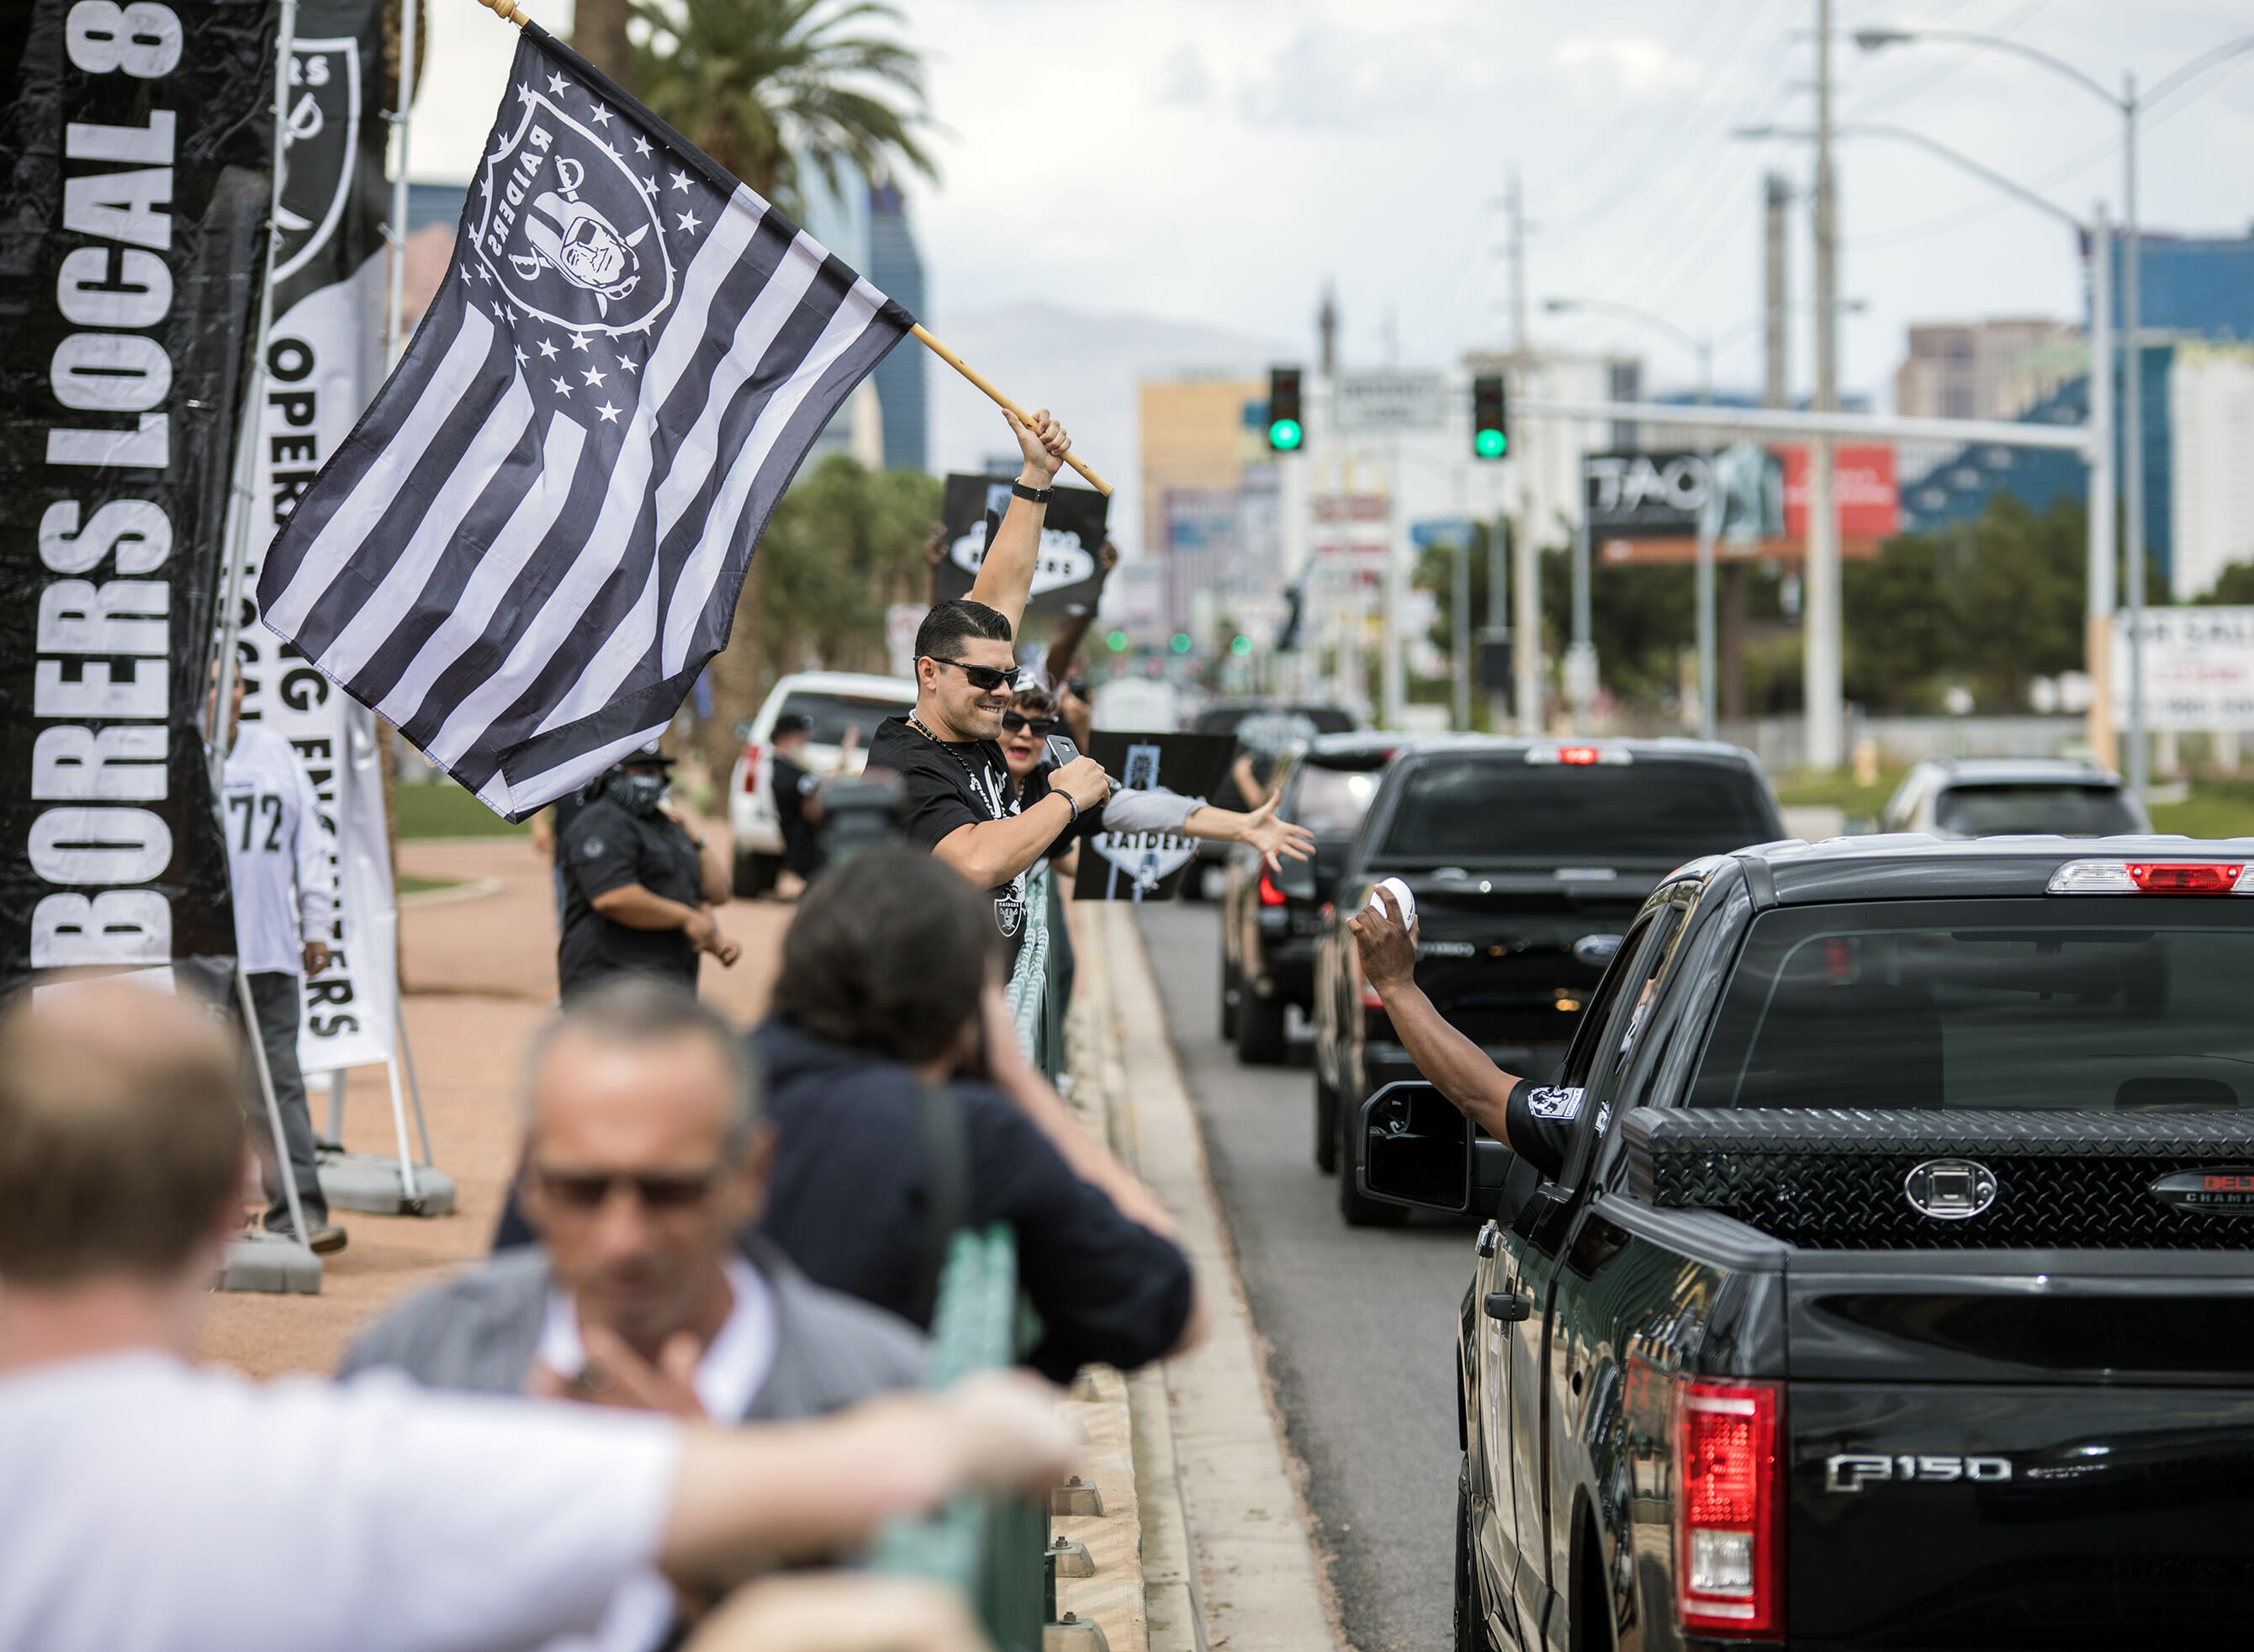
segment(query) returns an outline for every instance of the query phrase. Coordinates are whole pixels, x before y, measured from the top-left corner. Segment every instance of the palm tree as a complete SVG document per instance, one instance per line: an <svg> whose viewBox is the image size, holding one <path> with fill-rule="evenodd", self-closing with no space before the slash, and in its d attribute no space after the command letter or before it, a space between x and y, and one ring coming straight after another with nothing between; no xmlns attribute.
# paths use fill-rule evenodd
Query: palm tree
<svg viewBox="0 0 2254 1652"><path fill-rule="evenodd" d="M886 38L843 32L848 26L873 19L899 21L899 10L883 0L635 0L633 15L645 38L634 47L634 86L648 106L762 196L794 214L803 206L801 167L811 166L834 194L839 192L840 163L850 162L872 182L882 182L900 162L932 178L937 172L922 140L929 127L921 59L912 48Z"/></svg>
<svg viewBox="0 0 2254 1652"><path fill-rule="evenodd" d="M906 46L848 29L873 21L899 22L900 11L882 0L631 0L634 35L631 87L648 107L741 181L795 218L804 214L803 168L810 168L837 197L844 162L872 183L886 181L900 164L934 178L937 172L923 142L929 127L921 58ZM712 706L704 738L717 773L726 774L735 724L752 716L764 696L774 651L827 632L804 581L780 578L769 603L766 552L753 557L738 601L730 646L711 665Z"/></svg>

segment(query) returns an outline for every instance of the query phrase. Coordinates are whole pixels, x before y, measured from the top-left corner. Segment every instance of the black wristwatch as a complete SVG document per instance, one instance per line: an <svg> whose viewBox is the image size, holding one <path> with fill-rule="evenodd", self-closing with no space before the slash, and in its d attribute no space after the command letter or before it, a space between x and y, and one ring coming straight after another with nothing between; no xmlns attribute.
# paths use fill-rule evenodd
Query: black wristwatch
<svg viewBox="0 0 2254 1652"><path fill-rule="evenodd" d="M1013 496L1040 505L1045 506L1053 501L1054 487L1036 489L1029 486L1019 480L1012 481L1012 487Z"/></svg>

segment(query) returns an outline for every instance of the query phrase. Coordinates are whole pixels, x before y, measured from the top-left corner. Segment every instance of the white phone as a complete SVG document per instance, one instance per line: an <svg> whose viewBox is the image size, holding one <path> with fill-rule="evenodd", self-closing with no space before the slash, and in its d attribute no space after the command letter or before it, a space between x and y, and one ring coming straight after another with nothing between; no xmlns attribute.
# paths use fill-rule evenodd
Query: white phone
<svg viewBox="0 0 2254 1652"><path fill-rule="evenodd" d="M1388 877L1371 891L1368 904L1372 909L1382 912L1385 906L1377 891L1381 888L1390 892L1399 910L1401 920L1404 927L1413 927L1416 921L1416 901L1412 892L1404 880L1397 877Z"/></svg>

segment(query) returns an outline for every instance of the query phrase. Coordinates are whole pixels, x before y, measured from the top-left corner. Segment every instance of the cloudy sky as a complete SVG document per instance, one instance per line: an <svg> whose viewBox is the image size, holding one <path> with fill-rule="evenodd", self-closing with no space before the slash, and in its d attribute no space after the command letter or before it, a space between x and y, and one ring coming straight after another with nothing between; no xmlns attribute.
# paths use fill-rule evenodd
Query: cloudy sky
<svg viewBox="0 0 2254 1652"><path fill-rule="evenodd" d="M1282 340L1308 340L1324 281L1336 284L1348 364L1440 364L1507 334L1501 198L1512 164L1523 181L1536 342L1648 348L1657 383L1689 383L1690 354L1628 323L1543 314L1540 300L1565 295L1630 303L1715 337L1724 383L1755 382L1759 181L1771 167L1805 180L1805 146L1735 139L1735 128L1810 119L1814 0L1605 0L1537 6L1522 0L1155 0L1096 9L1010 0L904 0L903 37L928 51L943 179L914 190L935 315L1040 299L1079 311L1136 313ZM2132 70L2148 84L2254 24L2245 0L1838 0L1839 118L1909 125L2078 211L2120 201L2119 120L2090 94L2017 59L1934 46L1862 55L1844 37L1876 23L1996 32L2067 59L2110 85ZM1844 380L1884 399L1909 319L2077 312L2079 282L2064 228L1900 144L1855 137L1841 145L1842 292L1869 305L1844 323ZM2148 226L2201 233L2244 233L2254 212L2254 54L2206 75L2147 116L2142 190ZM431 0L438 68L417 118L415 175L466 179L500 92L514 32L467 0ZM1809 272L1804 213L1798 221L1793 282L1804 296ZM543 22L567 26L570 0L527 0ZM1796 344L1795 381L1809 376L1804 332Z"/></svg>

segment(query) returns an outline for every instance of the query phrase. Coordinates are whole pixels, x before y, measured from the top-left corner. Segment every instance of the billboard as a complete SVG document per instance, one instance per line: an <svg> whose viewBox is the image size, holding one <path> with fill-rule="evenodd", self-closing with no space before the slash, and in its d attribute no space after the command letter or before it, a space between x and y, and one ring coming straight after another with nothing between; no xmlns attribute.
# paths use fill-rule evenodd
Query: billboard
<svg viewBox="0 0 2254 1652"><path fill-rule="evenodd" d="M1807 531L1808 449L1799 444L1768 447L1742 442L1708 454L1683 451L1591 454L1583 460L1584 505L1596 555L1612 564L1685 563L1694 559L1703 519L1710 515L1718 556L1726 560L1766 558L1796 561L1803 555ZM1884 540L1900 530L1894 449L1891 445L1842 445L1834 449L1843 556L1872 557Z"/></svg>
<svg viewBox="0 0 2254 1652"><path fill-rule="evenodd" d="M2186 606L2145 608L2141 631L2145 724L2152 731L2196 732L2254 729L2254 606ZM2126 729L2131 722L2129 619L2125 614L2114 618L2111 676L2115 728Z"/></svg>

